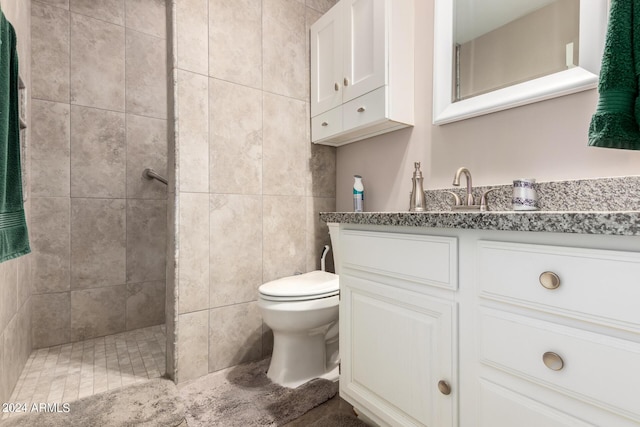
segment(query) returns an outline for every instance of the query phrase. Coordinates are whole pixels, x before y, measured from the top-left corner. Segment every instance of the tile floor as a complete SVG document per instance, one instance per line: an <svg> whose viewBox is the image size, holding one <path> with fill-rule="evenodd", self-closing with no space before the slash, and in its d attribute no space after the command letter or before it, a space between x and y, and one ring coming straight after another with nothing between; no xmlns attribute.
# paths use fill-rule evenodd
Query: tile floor
<svg viewBox="0 0 640 427"><path fill-rule="evenodd" d="M83 341L35 350L30 355L9 401L15 403L25 403L28 407L33 403L64 403L88 396L161 376L165 373L166 347L165 325L159 325ZM11 414L5 413L4 418Z"/></svg>

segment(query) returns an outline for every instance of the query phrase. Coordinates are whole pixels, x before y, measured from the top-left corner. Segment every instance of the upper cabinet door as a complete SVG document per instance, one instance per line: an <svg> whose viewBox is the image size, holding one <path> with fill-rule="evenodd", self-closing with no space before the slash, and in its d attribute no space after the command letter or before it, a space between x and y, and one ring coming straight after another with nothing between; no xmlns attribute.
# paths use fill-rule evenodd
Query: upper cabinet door
<svg viewBox="0 0 640 427"><path fill-rule="evenodd" d="M383 0L344 0L344 15L345 19L344 26L345 35L344 62L344 76L343 83L344 87L343 102L346 102L387 84L386 68L385 21L385 9L387 2Z"/></svg>
<svg viewBox="0 0 640 427"><path fill-rule="evenodd" d="M312 117L342 104L343 66L343 14L342 4L338 3L317 21L311 28L311 83L311 113Z"/></svg>

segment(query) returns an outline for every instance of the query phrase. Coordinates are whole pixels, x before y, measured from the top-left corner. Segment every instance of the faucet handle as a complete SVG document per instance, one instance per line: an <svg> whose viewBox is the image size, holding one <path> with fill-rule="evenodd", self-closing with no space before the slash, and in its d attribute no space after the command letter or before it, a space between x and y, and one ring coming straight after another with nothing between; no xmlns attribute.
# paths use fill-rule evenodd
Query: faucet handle
<svg viewBox="0 0 640 427"><path fill-rule="evenodd" d="M462 203L461 199L458 194L455 193L451 191L447 191L445 192L453 196L454 200L454 206L458 206L462 205Z"/></svg>
<svg viewBox="0 0 640 427"><path fill-rule="evenodd" d="M492 188L488 190L483 192L481 197L480 204L480 211L485 211L489 210L487 202L487 195L491 192L495 190L497 190L497 188Z"/></svg>

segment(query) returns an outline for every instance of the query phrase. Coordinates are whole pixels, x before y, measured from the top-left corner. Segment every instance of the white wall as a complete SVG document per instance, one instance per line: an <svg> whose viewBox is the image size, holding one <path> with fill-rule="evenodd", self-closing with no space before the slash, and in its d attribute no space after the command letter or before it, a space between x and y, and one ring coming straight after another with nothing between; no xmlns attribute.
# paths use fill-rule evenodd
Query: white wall
<svg viewBox="0 0 640 427"><path fill-rule="evenodd" d="M407 211L414 161L421 161L426 189L449 188L456 169L464 165L471 170L475 185L509 184L516 177L533 177L541 181L549 181L640 174L640 152L587 147L587 130L598 99L597 90L592 90L441 126L432 126L433 0L415 1L416 39L424 42L416 43L415 61L416 91L415 112L416 124L413 128L399 131L340 147L337 152L337 211L352 211L352 174L362 174L365 185L365 211Z"/></svg>

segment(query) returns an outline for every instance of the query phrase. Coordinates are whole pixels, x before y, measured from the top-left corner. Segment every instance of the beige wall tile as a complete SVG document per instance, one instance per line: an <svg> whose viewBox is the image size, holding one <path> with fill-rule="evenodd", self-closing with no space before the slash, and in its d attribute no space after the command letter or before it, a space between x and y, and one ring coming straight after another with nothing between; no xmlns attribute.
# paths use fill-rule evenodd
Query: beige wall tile
<svg viewBox="0 0 640 427"><path fill-rule="evenodd" d="M70 198L35 198L31 201L30 236L33 252L32 275L34 294L68 291L70 287Z"/></svg>
<svg viewBox="0 0 640 427"><path fill-rule="evenodd" d="M307 135L308 109L308 104L291 98L265 93L264 100L263 163L263 193L270 195L305 195L310 140Z"/></svg>
<svg viewBox="0 0 640 427"><path fill-rule="evenodd" d="M70 37L69 33L70 21L69 12L58 8L41 4L33 1L31 9L31 37L32 41L31 48L32 52L31 61L32 70L31 93L33 98L69 103L70 82L69 65Z"/></svg>
<svg viewBox="0 0 640 427"><path fill-rule="evenodd" d="M9 368L5 366L4 359L4 351L0 349L0 402L8 402L11 396L13 385L9 378ZM2 342L4 347L4 334L0 330L0 342Z"/></svg>
<svg viewBox="0 0 640 427"><path fill-rule="evenodd" d="M239 364L260 359L262 354L262 345L261 341L262 331L262 322L257 302L246 303L211 309L209 321L209 373Z"/></svg>
<svg viewBox="0 0 640 427"><path fill-rule="evenodd" d="M157 281L142 283L127 284L126 315L126 329L131 330L165 323L165 280Z"/></svg>
<svg viewBox="0 0 640 427"><path fill-rule="evenodd" d="M5 380L8 380L9 384L15 384L18 380L30 351L29 343L27 338L30 334L27 328L29 324L24 314L19 314L13 318L5 330L3 336L2 350L4 354L4 364L7 374Z"/></svg>
<svg viewBox="0 0 640 427"><path fill-rule="evenodd" d="M209 82L206 76L201 75L186 71L178 70L178 113L180 122L179 133L180 190L187 192L209 192L209 148L208 139L209 125L208 88Z"/></svg>
<svg viewBox="0 0 640 427"><path fill-rule="evenodd" d="M307 265L306 270L311 271L320 269L320 259L324 245L329 245L332 250L328 226L319 216L320 212L331 212L335 211L335 198L328 198L306 197L307 209L306 241L307 243ZM326 258L326 267L328 271L334 271L333 253L331 249Z"/></svg>
<svg viewBox="0 0 640 427"><path fill-rule="evenodd" d="M337 0L306 0L306 6L315 10L321 13L325 13L339 1Z"/></svg>
<svg viewBox="0 0 640 427"><path fill-rule="evenodd" d="M164 280L166 272L166 241L167 219L166 211L167 205L165 200L142 200L128 199L127 204L126 232L127 250L126 268L127 272L127 283L147 282L151 281Z"/></svg>
<svg viewBox="0 0 640 427"><path fill-rule="evenodd" d="M262 88L262 4L261 0L209 0L209 76L256 88Z"/></svg>
<svg viewBox="0 0 640 427"><path fill-rule="evenodd" d="M66 104L32 99L32 117L37 118L32 121L31 145L30 149L31 153L31 197L68 197L70 193L70 106Z"/></svg>
<svg viewBox="0 0 640 427"><path fill-rule="evenodd" d="M215 79L210 79L209 92L210 111L209 162L211 166L210 173L210 192L221 193L252 194L260 194L262 190L262 97L261 91Z"/></svg>
<svg viewBox="0 0 640 427"><path fill-rule="evenodd" d="M32 272L34 268L34 255L30 255L19 258L17 261L18 263L18 304L19 310L26 304L32 294L33 285L32 282Z"/></svg>
<svg viewBox="0 0 640 427"><path fill-rule="evenodd" d="M207 75L208 71L208 4L207 0L181 0L176 3L177 51L177 64L180 69Z"/></svg>
<svg viewBox="0 0 640 427"><path fill-rule="evenodd" d="M279 278L305 272L306 268L306 203L304 197L282 196L263 196L263 282L265 282Z"/></svg>
<svg viewBox="0 0 640 427"><path fill-rule="evenodd" d="M126 194L126 162L125 117L123 113L73 105L71 109L71 193L72 197L85 197L124 198Z"/></svg>
<svg viewBox="0 0 640 427"><path fill-rule="evenodd" d="M96 2L95 0L69 0L69 5L71 12L77 13L88 16L115 24L124 25L124 0L101 0Z"/></svg>
<svg viewBox="0 0 640 427"><path fill-rule="evenodd" d="M179 265L179 313L185 313L208 308L209 294L209 195L205 193L181 193L179 211L179 234L180 238Z"/></svg>
<svg viewBox="0 0 640 427"><path fill-rule="evenodd" d="M9 402L12 390L17 382L20 375L31 352L31 303L27 302L18 312L0 334L0 402Z"/></svg>
<svg viewBox="0 0 640 427"><path fill-rule="evenodd" d="M165 0L125 0L125 5L126 27L147 34L166 39L166 11Z"/></svg>
<svg viewBox="0 0 640 427"><path fill-rule="evenodd" d="M124 111L125 105L125 88L123 84L125 77L125 32L124 27L80 15L71 13L71 53L70 57L71 81L71 103L75 104L117 111Z"/></svg>
<svg viewBox="0 0 640 427"><path fill-rule="evenodd" d="M210 241L210 308L245 302L257 300L257 288L262 282L262 201L260 196L230 195L219 195L211 194Z"/></svg>
<svg viewBox="0 0 640 427"><path fill-rule="evenodd" d="M182 382L208 374L209 330L209 312L205 310L191 313L181 314L178 319L179 325L179 331L177 347L178 364L177 369L177 382Z"/></svg>
<svg viewBox="0 0 640 427"><path fill-rule="evenodd" d="M126 158L127 168L126 178L127 182L127 198L167 199L167 186L156 180L148 180L141 175L145 168L152 168L163 177L167 178L167 124L166 120L126 114L126 144L127 154Z"/></svg>
<svg viewBox="0 0 640 427"><path fill-rule="evenodd" d="M335 198L336 184L336 147L314 144L309 144L310 155L308 175L307 176L307 188L306 192L307 196L320 197L331 197Z"/></svg>
<svg viewBox="0 0 640 427"><path fill-rule="evenodd" d="M127 291L124 285L91 289L71 291L71 341L77 341L117 333L125 330L125 312Z"/></svg>
<svg viewBox="0 0 640 427"><path fill-rule="evenodd" d="M0 287L0 299L2 300L0 303L0 331L4 331L7 326L16 313L18 308L17 287L17 261L13 260L2 263L2 277L3 283Z"/></svg>
<svg viewBox="0 0 640 427"><path fill-rule="evenodd" d="M167 73L166 62L166 40L141 33L135 31L127 30L126 35L126 112L151 117L167 119L167 98L166 77Z"/></svg>
<svg viewBox="0 0 640 427"><path fill-rule="evenodd" d="M33 347L32 344L31 332L32 320L32 304L30 298L24 305L19 313L18 321L19 321L18 331L22 336L19 341L21 348L20 355L24 367L31 353Z"/></svg>
<svg viewBox="0 0 640 427"><path fill-rule="evenodd" d="M263 5L263 87L266 91L303 100L309 100L309 58L306 32L304 4L296 0L264 0Z"/></svg>
<svg viewBox="0 0 640 427"><path fill-rule="evenodd" d="M56 293L37 295L33 295L31 300L32 308L32 342L34 348L42 348L69 342L71 338L70 327L70 313L71 309L69 292Z"/></svg>
<svg viewBox="0 0 640 427"><path fill-rule="evenodd" d="M36 0L42 3L46 3L47 4L69 10L69 0Z"/></svg>
<svg viewBox="0 0 640 427"><path fill-rule="evenodd" d="M125 283L126 248L125 239L125 200L119 199L72 199L71 204L71 289L82 289L106 286L120 285Z"/></svg>

